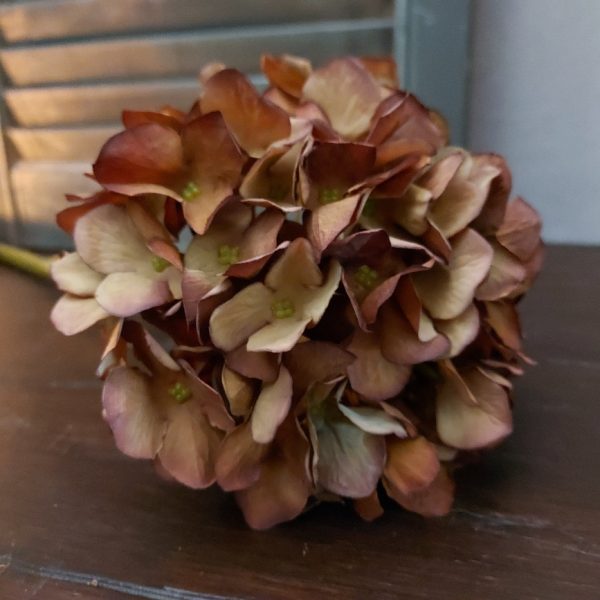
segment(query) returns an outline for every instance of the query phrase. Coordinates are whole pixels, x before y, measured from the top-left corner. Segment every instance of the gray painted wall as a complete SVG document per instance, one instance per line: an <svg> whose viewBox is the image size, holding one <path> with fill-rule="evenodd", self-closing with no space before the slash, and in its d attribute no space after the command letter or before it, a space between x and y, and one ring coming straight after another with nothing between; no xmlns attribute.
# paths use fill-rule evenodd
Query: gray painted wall
<svg viewBox="0 0 600 600"><path fill-rule="evenodd" d="M513 169L515 190L534 204L542 212L546 241L600 244L600 0L474 0L473 28L472 81L468 126L470 146L477 151L493 150L505 155Z"/></svg>

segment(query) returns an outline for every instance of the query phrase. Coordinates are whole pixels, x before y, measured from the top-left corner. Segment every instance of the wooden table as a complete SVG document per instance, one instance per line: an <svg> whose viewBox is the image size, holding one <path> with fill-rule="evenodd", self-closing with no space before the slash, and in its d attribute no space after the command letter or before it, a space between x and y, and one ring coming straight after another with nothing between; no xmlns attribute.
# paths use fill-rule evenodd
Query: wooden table
<svg viewBox="0 0 600 600"><path fill-rule="evenodd" d="M550 249L544 273L524 305L528 351L540 361L516 385L516 430L509 442L460 474L456 507L448 518L428 520L395 509L373 524L361 523L349 508L322 506L294 522L260 534L247 529L231 498L214 489L198 493L160 481L149 464L128 459L117 452L99 413L100 384L93 378L99 348L95 332L67 340L52 330L46 316L57 294L50 286L3 268L0 276L0 599L38 598L45 600L80 598L100 599L134 597L157 599L240 598L358 599L437 598L456 600L503 599L600 599L600 249L564 247Z"/></svg>

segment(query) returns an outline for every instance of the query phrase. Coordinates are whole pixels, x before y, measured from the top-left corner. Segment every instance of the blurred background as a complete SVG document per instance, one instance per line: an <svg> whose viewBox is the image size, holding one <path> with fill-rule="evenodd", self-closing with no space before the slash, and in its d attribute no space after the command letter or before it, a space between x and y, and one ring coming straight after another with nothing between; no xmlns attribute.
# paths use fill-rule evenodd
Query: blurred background
<svg viewBox="0 0 600 600"><path fill-rule="evenodd" d="M117 131L121 109L155 109L166 103L187 109L198 93L197 70L208 61L219 60L248 73L259 87L265 82L257 73L262 52L300 54L319 64L335 56L393 54L398 61L402 85L442 112L450 122L454 143L465 144L476 151L494 151L506 156L513 170L515 191L523 195L539 209L545 221L545 239L550 242L600 244L600 186L595 179L600 163L600 0L201 0L0 0L1 65L0 110L0 239L37 249L62 247L70 242L54 226L54 214L64 205L64 193L86 194L96 188L84 175L105 139Z"/></svg>

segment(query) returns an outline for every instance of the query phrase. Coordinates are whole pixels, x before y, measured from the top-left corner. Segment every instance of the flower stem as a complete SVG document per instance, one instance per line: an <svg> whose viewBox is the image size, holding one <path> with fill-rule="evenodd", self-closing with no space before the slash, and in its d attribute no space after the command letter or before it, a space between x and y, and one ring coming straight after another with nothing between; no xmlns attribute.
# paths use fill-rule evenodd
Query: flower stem
<svg viewBox="0 0 600 600"><path fill-rule="evenodd" d="M48 257L29 251L5 244L0 243L0 263L5 264L22 271L36 276L42 278L48 279L50 276L50 267L54 259L53 257Z"/></svg>

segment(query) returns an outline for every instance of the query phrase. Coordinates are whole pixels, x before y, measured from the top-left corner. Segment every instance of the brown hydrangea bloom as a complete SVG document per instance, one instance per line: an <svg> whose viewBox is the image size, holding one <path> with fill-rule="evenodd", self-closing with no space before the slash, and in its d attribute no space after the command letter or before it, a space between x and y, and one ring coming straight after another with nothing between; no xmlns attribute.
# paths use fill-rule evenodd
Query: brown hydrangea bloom
<svg viewBox="0 0 600 600"><path fill-rule="evenodd" d="M130 456L155 460L159 472L193 488L216 484L234 493L249 525L260 530L293 518L318 502L345 499L368 521L384 512L379 500L384 493L408 510L427 516L445 515L451 508L454 488L452 473L467 453L495 446L512 431L511 379L531 360L524 352L517 303L539 273L543 254L538 213L521 198L510 199L511 177L503 158L493 154L474 154L448 144L448 132L442 118L399 87L391 59L341 58L316 69L303 57L263 56L262 68L271 86L261 95L240 72L215 63L202 70L200 97L188 113L167 107L157 112L124 112L124 130L106 142L94 165L94 177L103 190L89 199L70 197L74 204L58 216L59 224L74 236L76 250L54 264L54 280L65 293L52 312L53 323L65 334L74 334L100 321L106 324L107 342L98 373L104 379L103 412L119 448Z"/></svg>

